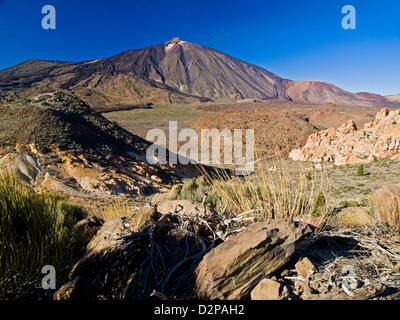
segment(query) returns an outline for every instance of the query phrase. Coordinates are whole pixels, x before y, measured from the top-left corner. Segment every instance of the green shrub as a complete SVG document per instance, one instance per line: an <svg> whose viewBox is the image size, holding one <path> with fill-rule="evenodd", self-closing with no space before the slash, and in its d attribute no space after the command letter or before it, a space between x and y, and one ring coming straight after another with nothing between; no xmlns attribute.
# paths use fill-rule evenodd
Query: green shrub
<svg viewBox="0 0 400 320"><path fill-rule="evenodd" d="M19 185L15 180L8 175L1 174L0 179L0 299L14 299L30 297L39 295L45 291L41 287L41 280L44 275L41 272L41 268L46 265L53 265L57 272L57 281L66 276L67 266L71 264L72 258L82 247L79 242L81 238L75 226L77 216L83 213L81 208L69 204L59 197L51 195L37 194L32 190Z"/></svg>
<svg viewBox="0 0 400 320"><path fill-rule="evenodd" d="M360 203L360 206L365 207L370 207L372 202L372 198L363 198Z"/></svg>
<svg viewBox="0 0 400 320"><path fill-rule="evenodd" d="M318 215L319 214L325 210L326 206L326 200L324 195L321 191L317 196L314 201L314 213Z"/></svg>
<svg viewBox="0 0 400 320"><path fill-rule="evenodd" d="M356 176L365 176L364 168L363 164L359 164L361 165L358 167L358 170Z"/></svg>
<svg viewBox="0 0 400 320"><path fill-rule="evenodd" d="M197 202L201 202L208 191L207 187L207 183L204 177L200 175L200 177L192 179L184 179L183 182L182 188L180 192L180 196L178 196L182 199L190 199Z"/></svg>

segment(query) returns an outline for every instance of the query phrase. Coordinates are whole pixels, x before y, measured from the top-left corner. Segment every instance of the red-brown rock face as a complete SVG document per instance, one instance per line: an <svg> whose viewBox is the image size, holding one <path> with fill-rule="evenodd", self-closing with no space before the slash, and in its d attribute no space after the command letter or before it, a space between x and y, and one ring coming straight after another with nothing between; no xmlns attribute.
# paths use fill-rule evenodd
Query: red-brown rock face
<svg viewBox="0 0 400 320"><path fill-rule="evenodd" d="M357 129L355 123L351 120L337 129L331 128L310 135L304 147L300 149L295 149L290 152L289 157L294 160L320 162L334 161L336 165L342 165L360 163L366 163L371 161L375 158L400 158L400 110L389 111L386 107L380 111L376 116L375 121L365 124L362 129Z"/></svg>

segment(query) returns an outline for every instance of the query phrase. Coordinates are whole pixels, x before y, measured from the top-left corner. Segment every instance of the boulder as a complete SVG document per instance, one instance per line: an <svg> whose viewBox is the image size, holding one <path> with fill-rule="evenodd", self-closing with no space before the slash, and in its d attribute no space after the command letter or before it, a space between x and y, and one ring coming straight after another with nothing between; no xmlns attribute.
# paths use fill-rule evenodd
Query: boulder
<svg viewBox="0 0 400 320"><path fill-rule="evenodd" d="M263 279L251 292L251 299L254 300L279 300L281 288L281 284L277 281L270 279Z"/></svg>
<svg viewBox="0 0 400 320"><path fill-rule="evenodd" d="M324 226L326 222L326 221L325 217L317 217L310 215L302 215L304 216L299 216L294 218L294 221L297 221L306 223L311 225L316 228L320 228Z"/></svg>
<svg viewBox="0 0 400 320"><path fill-rule="evenodd" d="M105 254L118 248L125 245L122 240L122 238L129 235L133 232L138 232L143 228L158 219L159 215L155 207L145 206L144 207L140 207L138 211L130 217L119 217L106 222L97 232L95 237L89 242L84 258L86 258L91 255L100 253ZM82 225L85 221L81 221Z"/></svg>
<svg viewBox="0 0 400 320"><path fill-rule="evenodd" d="M56 291L53 297L53 300L84 300L91 299L95 298L96 294L94 288L88 280L82 277L78 276L65 284Z"/></svg>
<svg viewBox="0 0 400 320"><path fill-rule="evenodd" d="M374 192L372 196L375 208L375 211L378 218L380 220L387 223L392 226L399 227L400 225L400 187L398 186L385 185L379 189Z"/></svg>
<svg viewBox="0 0 400 320"><path fill-rule="evenodd" d="M98 254L100 253L105 254L110 251L114 250L121 245L121 239L124 235L128 235L130 232L129 225L127 219L123 217L119 217L109 221L104 224L97 233L95 237L89 242L84 258L89 256L93 254Z"/></svg>
<svg viewBox="0 0 400 320"><path fill-rule="evenodd" d="M134 232L138 232L147 225L153 221L155 221L159 218L159 214L155 208L154 206L142 206L144 207L140 207L138 211L131 217L129 222L131 231Z"/></svg>
<svg viewBox="0 0 400 320"><path fill-rule="evenodd" d="M90 240L97 232L100 229L104 222L102 219L95 216L89 216L82 220L80 220L77 224L76 222L76 227L81 230L85 238Z"/></svg>
<svg viewBox="0 0 400 320"><path fill-rule="evenodd" d="M312 232L313 228L308 224L287 219L271 219L264 222L258 222L251 225L242 232L235 235L206 254L195 271L197 296L202 299L242 299L247 298L252 290L262 278L268 277L280 270L288 263L295 250L295 245Z"/></svg>

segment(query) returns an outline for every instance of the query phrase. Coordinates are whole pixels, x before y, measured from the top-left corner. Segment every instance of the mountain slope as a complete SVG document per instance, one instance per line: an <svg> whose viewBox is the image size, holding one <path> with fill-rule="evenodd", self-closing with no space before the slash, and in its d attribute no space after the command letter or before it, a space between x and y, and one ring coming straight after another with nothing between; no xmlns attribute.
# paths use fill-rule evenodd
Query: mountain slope
<svg viewBox="0 0 400 320"><path fill-rule="evenodd" d="M197 173L192 166L149 165L144 157L150 142L128 132L91 109L87 104L72 95L57 92L52 94L45 94L31 100L17 101L0 106L0 169L9 168L27 183L40 190L56 191L79 197L92 197L128 196L147 195L166 188L175 179Z"/></svg>
<svg viewBox="0 0 400 320"><path fill-rule="evenodd" d="M219 100L267 99L290 100L301 103L321 104L329 102L346 106L384 106L396 103L381 96L367 93L350 93L329 83L320 81L296 81L286 80L262 68L209 48L175 38L166 43L135 50L131 50L103 59L76 63L56 61L30 60L0 72L0 101L8 101L54 91L61 90L72 92L85 101L95 110L100 111L140 107L151 103L166 104L196 103Z"/></svg>
<svg viewBox="0 0 400 320"><path fill-rule="evenodd" d="M233 99L253 98L264 99L287 99L284 86L281 78L257 66L244 62L212 49L174 38L167 43L136 50L131 50L105 59L76 63L31 60L0 72L0 98L7 100L26 97L36 93L43 93L60 89L72 91L87 102L94 108L98 110L147 103L176 103L203 102L228 98Z"/></svg>
<svg viewBox="0 0 400 320"><path fill-rule="evenodd" d="M396 102L400 102L400 94L396 95L389 95L384 97L390 101Z"/></svg>
<svg viewBox="0 0 400 320"><path fill-rule="evenodd" d="M80 98L85 100L94 110L100 110L141 105L152 102L165 104L174 103L207 102L211 100L201 97L197 97L182 93L175 89L164 84L148 79L126 74L122 72L114 72L105 68L94 71L85 67L97 61L77 63L31 60L10 68L0 71L0 100L9 101L21 98L25 98L40 94L52 92L62 89L75 93Z"/></svg>
<svg viewBox="0 0 400 320"><path fill-rule="evenodd" d="M348 106L386 106L391 103L389 100L382 96L376 94L366 93L351 93L327 82L317 81L295 81L285 80L284 83L286 87L286 93L288 97L294 101L304 103L322 104L325 103L333 103L337 105Z"/></svg>
<svg viewBox="0 0 400 320"><path fill-rule="evenodd" d="M142 49L129 51L101 60L88 64L81 65L74 69L77 76L69 81L65 86L77 85L82 78L88 78L84 75L90 75L108 72L127 75L136 78L145 79L168 86L186 94L215 99L228 98L258 98L262 99L279 98L285 98L284 88L281 78L261 68L234 58L210 48L200 46L186 41L182 41L177 37L166 43Z"/></svg>

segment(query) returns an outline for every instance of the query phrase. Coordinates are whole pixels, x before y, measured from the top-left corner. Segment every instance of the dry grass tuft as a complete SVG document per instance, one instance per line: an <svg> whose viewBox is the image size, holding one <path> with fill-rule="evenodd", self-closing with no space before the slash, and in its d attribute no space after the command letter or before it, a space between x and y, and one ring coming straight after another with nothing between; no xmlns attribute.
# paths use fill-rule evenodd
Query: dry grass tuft
<svg viewBox="0 0 400 320"><path fill-rule="evenodd" d="M272 218L293 218L307 215L327 217L332 212L327 198L329 185L326 175L323 171L311 171L311 180L307 175L301 163L295 163L296 169L290 168L285 160L279 159L276 163L273 170L266 169L261 164L257 165L253 174L246 176L233 176L226 170L221 170L211 173L201 168L204 176L194 179L188 179L180 186L174 188L168 195L168 199L187 199L205 203L224 216L233 217L245 215L255 221L260 221Z"/></svg>
<svg viewBox="0 0 400 320"><path fill-rule="evenodd" d="M132 215L137 209L138 208L134 206L129 204L128 203L121 200L116 200L118 201L113 201L108 204L104 206L98 207L97 209L93 210L93 214L99 218L100 218L105 222L121 217L128 217Z"/></svg>

